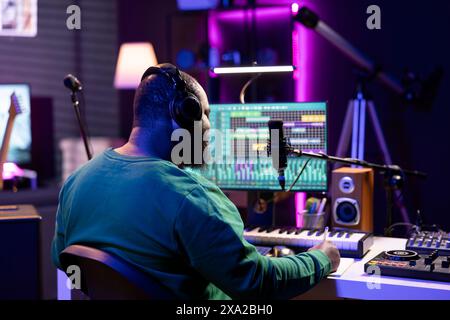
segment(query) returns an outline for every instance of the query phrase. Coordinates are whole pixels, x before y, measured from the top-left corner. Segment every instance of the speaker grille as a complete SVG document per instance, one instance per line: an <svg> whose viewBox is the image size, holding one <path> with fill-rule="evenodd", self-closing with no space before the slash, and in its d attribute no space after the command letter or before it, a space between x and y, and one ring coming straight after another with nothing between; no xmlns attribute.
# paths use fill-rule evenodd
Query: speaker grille
<svg viewBox="0 0 450 320"><path fill-rule="evenodd" d="M357 225L361 219L360 214L361 216L359 205L357 199L347 198L338 198L335 203L333 210L333 214L335 222L342 225L353 226Z"/></svg>
<svg viewBox="0 0 450 320"><path fill-rule="evenodd" d="M338 205L336 209L336 214L339 220L346 223L350 223L355 222L355 221L357 217L357 210L355 206L352 203L348 202L343 202L339 204Z"/></svg>

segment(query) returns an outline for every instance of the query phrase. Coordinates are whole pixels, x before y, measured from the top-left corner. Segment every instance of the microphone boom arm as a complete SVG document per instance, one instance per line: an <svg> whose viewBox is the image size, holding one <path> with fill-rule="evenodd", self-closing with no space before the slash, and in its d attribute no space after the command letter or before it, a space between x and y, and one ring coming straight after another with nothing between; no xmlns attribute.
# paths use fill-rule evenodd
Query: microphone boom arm
<svg viewBox="0 0 450 320"><path fill-rule="evenodd" d="M369 58L343 37L331 28L330 26L320 19L318 15L307 7L303 6L298 12L294 19L302 24L306 27L315 31L341 52L363 71L367 72L367 79L376 79L388 88L407 101L422 107L422 108L431 107L433 103L443 77L443 67L436 68L426 79L418 79L414 73L409 72L400 80L391 74L385 72L381 66Z"/></svg>
<svg viewBox="0 0 450 320"><path fill-rule="evenodd" d="M418 177L422 178L426 178L427 174L423 172L415 170L409 170L403 169L396 165L386 165L373 163L358 159L344 158L328 155L324 153L318 153L304 152L297 149L294 149L288 146L288 153L293 156L302 157L302 156L311 158L324 160L329 162L360 166L373 169L381 173L395 173Z"/></svg>

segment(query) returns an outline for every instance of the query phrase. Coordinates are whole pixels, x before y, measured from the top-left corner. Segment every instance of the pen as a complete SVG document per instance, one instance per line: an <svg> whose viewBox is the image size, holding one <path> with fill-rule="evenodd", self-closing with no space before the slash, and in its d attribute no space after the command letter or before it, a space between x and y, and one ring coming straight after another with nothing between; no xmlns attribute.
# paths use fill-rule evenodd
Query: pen
<svg viewBox="0 0 450 320"><path fill-rule="evenodd" d="M320 214L322 213L325 207L325 205L327 200L326 196L325 198L323 198L318 209L318 212L316 213Z"/></svg>
<svg viewBox="0 0 450 320"><path fill-rule="evenodd" d="M327 239L327 234L329 229L327 225L324 230L324 234L323 241L325 242Z"/></svg>
<svg viewBox="0 0 450 320"><path fill-rule="evenodd" d="M313 203L311 204L313 205L311 205L309 213L312 214L315 212L317 205L317 203L315 202Z"/></svg>

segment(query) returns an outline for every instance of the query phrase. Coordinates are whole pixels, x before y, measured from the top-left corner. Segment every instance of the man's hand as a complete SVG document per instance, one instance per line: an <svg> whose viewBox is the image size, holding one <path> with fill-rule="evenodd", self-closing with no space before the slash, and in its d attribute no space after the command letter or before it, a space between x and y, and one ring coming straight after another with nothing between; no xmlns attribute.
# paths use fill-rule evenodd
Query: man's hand
<svg viewBox="0 0 450 320"><path fill-rule="evenodd" d="M332 271L330 272L334 272L337 270L340 263L340 254L338 250L332 242L328 241L325 241L309 249L308 251L313 250L320 250L328 256L331 261L332 267Z"/></svg>

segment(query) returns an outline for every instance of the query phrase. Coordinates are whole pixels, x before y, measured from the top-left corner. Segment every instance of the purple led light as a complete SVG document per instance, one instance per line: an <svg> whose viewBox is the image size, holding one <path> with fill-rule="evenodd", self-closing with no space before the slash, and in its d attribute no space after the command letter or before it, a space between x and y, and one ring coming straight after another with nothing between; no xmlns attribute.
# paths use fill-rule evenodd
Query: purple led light
<svg viewBox="0 0 450 320"><path fill-rule="evenodd" d="M220 30L218 23L218 20L219 12L213 11L209 11L208 22L208 35L210 46L214 48L218 48L222 43L221 39Z"/></svg>
<svg viewBox="0 0 450 320"><path fill-rule="evenodd" d="M301 215L305 208L306 198L306 193L302 192L298 192L296 193L295 194L295 202L296 222L296 226L300 228L301 227L303 226L303 222L301 218L303 216Z"/></svg>
<svg viewBox="0 0 450 320"><path fill-rule="evenodd" d="M305 70L305 61L301 58L305 55L306 49L306 43L304 40L304 35L298 23L294 23L292 34L292 51L293 57L292 62L296 69L293 73L293 77L295 85L295 97L296 101L305 101L306 93ZM302 215L300 214L305 210L306 197L306 193L301 192L297 192L294 199L296 216L296 227L303 227ZM294 16L297 13L299 9L298 3L292 3L291 7L291 11Z"/></svg>
<svg viewBox="0 0 450 320"><path fill-rule="evenodd" d="M253 10L250 10L250 12L254 12L257 19L266 19L268 20L277 18L277 15L284 15L290 10L286 7L270 7L266 8L257 8ZM217 12L217 11L212 13L215 14L217 19L224 21L228 20L241 21L249 14L249 10L241 9L236 9L238 10L233 10Z"/></svg>
<svg viewBox="0 0 450 320"><path fill-rule="evenodd" d="M17 176L22 176L23 174L23 170L18 167L15 163L5 163L3 166L3 178L4 180L8 180L12 179Z"/></svg>

